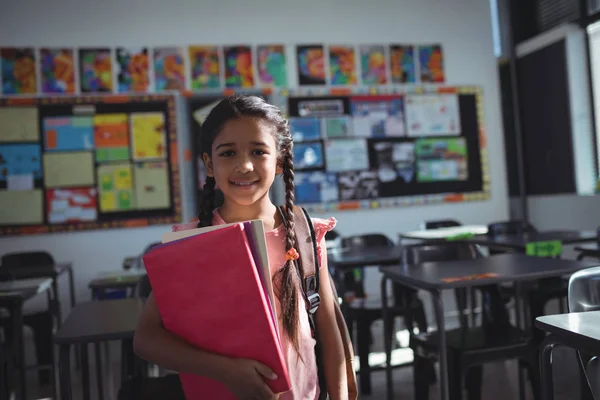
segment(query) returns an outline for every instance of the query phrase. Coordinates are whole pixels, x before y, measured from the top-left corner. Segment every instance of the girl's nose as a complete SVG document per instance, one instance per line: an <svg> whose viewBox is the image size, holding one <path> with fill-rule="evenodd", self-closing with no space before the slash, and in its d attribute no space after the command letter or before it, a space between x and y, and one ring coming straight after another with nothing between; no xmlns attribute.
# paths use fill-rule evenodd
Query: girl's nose
<svg viewBox="0 0 600 400"><path fill-rule="evenodd" d="M253 170L253 165L251 161L249 160L242 160L238 165L236 169L237 169L238 172L244 173L249 172Z"/></svg>

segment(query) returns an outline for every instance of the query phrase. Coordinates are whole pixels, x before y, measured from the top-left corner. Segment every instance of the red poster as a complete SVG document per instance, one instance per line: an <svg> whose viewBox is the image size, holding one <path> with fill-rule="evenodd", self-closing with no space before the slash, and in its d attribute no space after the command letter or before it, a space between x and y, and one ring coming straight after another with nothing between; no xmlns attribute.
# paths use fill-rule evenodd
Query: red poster
<svg viewBox="0 0 600 400"><path fill-rule="evenodd" d="M97 211L96 188L89 188L50 189L46 190L47 217L49 224L58 224L96 221L97 217Z"/></svg>

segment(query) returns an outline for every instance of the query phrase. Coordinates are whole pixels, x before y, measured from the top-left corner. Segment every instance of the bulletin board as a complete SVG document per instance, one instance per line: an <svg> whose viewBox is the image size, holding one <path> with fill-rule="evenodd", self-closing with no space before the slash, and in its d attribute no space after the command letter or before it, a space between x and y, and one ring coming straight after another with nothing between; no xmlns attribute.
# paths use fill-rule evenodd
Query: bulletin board
<svg viewBox="0 0 600 400"><path fill-rule="evenodd" d="M318 212L336 210L405 206L415 204L484 200L489 197L489 178L481 90L477 87L438 87L430 90L420 88L384 93L357 93L317 95L288 95L287 106L291 130L294 140L294 153L296 202L310 210Z"/></svg>
<svg viewBox="0 0 600 400"><path fill-rule="evenodd" d="M21 98L0 99L0 236L129 227L176 223L181 220L178 156L176 132L175 99L169 95L100 95L96 96Z"/></svg>

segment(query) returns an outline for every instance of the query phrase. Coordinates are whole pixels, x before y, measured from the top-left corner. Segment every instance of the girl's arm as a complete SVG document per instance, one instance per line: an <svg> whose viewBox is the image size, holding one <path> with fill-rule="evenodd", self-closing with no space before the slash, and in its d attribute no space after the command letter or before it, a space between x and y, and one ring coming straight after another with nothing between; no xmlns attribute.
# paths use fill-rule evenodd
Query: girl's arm
<svg viewBox="0 0 600 400"><path fill-rule="evenodd" d="M148 298L135 332L133 345L135 353L141 358L174 371L194 374L206 377L223 383L235 394L242 399L250 398L273 399L277 398L265 383L264 379L276 379L275 374L267 367L253 360L235 359L213 353L196 348L164 328L160 314L152 292Z"/></svg>
<svg viewBox="0 0 600 400"><path fill-rule="evenodd" d="M318 327L317 332L322 351L322 358L326 381L328 394L332 400L344 400L348 398L346 369L345 364L345 356L342 342L337 325L334 307L334 303L335 299L331 288L330 275L328 271L325 239L320 242L321 250L321 264L319 274L319 293L321 298L321 302L316 314L316 324Z"/></svg>

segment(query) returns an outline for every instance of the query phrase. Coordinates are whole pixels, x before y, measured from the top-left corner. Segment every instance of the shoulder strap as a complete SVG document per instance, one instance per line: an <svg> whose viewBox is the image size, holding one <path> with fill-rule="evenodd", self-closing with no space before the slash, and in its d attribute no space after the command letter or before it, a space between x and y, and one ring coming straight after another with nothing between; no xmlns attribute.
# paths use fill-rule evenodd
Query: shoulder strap
<svg viewBox="0 0 600 400"><path fill-rule="evenodd" d="M301 279L301 286L308 310L310 314L314 314L317 310L320 304L319 287L319 264L314 228L306 210L298 206L294 206L293 210L294 218L294 230L296 238L296 247L300 257L296 261L297 268ZM289 228L288 222L282 209L278 208L286 227Z"/></svg>

